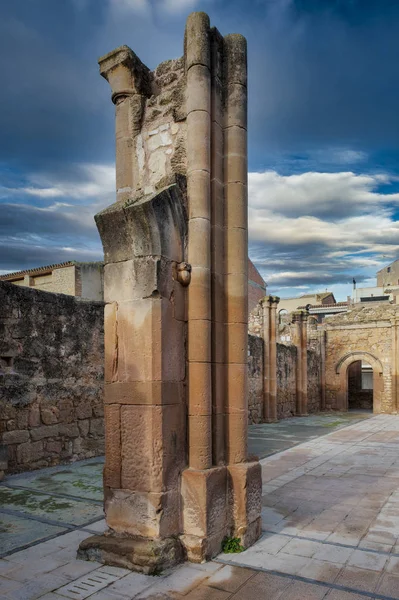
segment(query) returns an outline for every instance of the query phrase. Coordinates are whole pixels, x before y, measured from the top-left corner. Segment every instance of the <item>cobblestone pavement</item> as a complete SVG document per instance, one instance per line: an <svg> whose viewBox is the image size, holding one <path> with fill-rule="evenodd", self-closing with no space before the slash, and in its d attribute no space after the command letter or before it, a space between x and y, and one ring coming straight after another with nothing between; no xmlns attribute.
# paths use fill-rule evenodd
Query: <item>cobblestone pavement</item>
<svg viewBox="0 0 399 600"><path fill-rule="evenodd" d="M76 560L75 555L78 542L86 537L90 531L103 531L104 522L91 523L20 551L9 554L0 560L0 596L6 600L29 599L60 600L70 598L98 600L138 598L186 598L190 600L259 599L303 600L324 599L330 600L399 599L399 416L379 415L273 455L262 460L264 488L263 505L263 536L255 546L240 554L219 556L215 561L204 565L184 565L159 577L150 577L124 570Z"/></svg>

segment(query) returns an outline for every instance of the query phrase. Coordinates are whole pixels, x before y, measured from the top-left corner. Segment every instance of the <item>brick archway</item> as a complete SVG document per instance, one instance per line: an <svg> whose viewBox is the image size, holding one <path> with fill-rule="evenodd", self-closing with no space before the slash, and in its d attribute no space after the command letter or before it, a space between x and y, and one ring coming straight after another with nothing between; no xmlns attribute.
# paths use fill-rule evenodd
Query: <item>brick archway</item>
<svg viewBox="0 0 399 600"><path fill-rule="evenodd" d="M383 367L381 361L369 352L365 351L355 351L347 354L340 359L337 364L335 369L336 373L340 378L340 387L338 397L338 410L348 410L348 369L351 364L356 361L363 360L368 363L369 363L373 370L373 412L380 412L381 401L381 397L383 390L383 377L382 379Z"/></svg>

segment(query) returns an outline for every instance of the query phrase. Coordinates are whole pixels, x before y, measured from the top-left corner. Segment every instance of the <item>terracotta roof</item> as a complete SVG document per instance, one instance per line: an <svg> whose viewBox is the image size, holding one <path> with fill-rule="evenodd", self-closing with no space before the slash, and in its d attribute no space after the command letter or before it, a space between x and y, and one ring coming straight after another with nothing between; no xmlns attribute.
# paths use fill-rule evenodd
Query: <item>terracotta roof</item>
<svg viewBox="0 0 399 600"><path fill-rule="evenodd" d="M73 266L76 264L76 260L67 262L49 265L30 269L16 272L8 273L0 276L0 280L6 280L10 278L14 278L16 276L23 276L27 274L42 274L40 273L51 271L55 269Z"/></svg>

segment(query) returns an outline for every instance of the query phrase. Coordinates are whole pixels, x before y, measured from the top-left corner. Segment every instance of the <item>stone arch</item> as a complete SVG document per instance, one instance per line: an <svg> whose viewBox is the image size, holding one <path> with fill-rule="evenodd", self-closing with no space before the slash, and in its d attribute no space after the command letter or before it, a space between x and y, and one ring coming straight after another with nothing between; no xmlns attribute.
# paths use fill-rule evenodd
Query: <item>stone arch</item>
<svg viewBox="0 0 399 600"><path fill-rule="evenodd" d="M348 410L348 369L351 364L356 361L363 360L371 365L373 372L373 412L380 412L381 400L383 389L383 367L381 362L377 357L366 351L353 351L343 356L336 365L335 370L340 379L340 384L338 396L338 410Z"/></svg>

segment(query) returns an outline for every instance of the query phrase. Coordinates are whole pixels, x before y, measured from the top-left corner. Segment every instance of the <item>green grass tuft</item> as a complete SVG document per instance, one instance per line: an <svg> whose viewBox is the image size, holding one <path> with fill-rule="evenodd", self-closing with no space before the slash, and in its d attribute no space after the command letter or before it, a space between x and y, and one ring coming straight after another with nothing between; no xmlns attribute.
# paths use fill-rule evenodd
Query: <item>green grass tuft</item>
<svg viewBox="0 0 399 600"><path fill-rule="evenodd" d="M241 541L240 538L234 537L228 537L223 540L222 545L222 552L225 553L239 553L243 551L244 551L244 547L241 545Z"/></svg>

